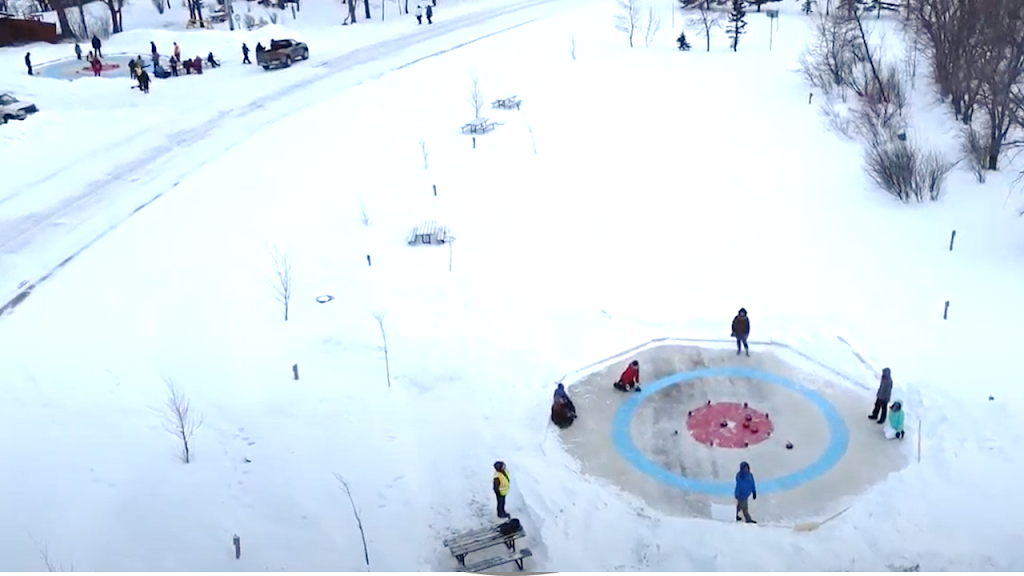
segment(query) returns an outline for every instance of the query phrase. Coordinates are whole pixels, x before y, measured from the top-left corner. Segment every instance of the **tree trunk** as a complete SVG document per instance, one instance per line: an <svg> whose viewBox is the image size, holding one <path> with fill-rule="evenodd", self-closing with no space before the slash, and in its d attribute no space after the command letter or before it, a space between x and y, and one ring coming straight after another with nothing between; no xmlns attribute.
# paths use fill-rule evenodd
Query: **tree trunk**
<svg viewBox="0 0 1024 576"><path fill-rule="evenodd" d="M371 15L369 3L369 0L364 0L365 20L370 20L371 19Z"/></svg>
<svg viewBox="0 0 1024 576"><path fill-rule="evenodd" d="M54 0L51 4L52 9L55 11L57 15L62 37L73 37L77 38L74 31L71 26L66 13L64 2L60 0Z"/></svg>
<svg viewBox="0 0 1024 576"><path fill-rule="evenodd" d="M81 23L81 28L82 34L80 39L83 40L89 38L89 32L87 27L87 23L84 8L84 0L78 0L77 4L79 16Z"/></svg>

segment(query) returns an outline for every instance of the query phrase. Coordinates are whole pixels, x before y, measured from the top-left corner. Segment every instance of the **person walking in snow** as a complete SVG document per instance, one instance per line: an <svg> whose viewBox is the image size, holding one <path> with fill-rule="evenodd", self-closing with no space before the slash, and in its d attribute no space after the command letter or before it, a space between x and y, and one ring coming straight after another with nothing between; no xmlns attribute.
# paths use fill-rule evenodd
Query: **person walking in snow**
<svg viewBox="0 0 1024 576"><path fill-rule="evenodd" d="M620 377L612 386L616 389L625 392L631 391L640 392L641 390L640 385L639 364L637 360L632 360Z"/></svg>
<svg viewBox="0 0 1024 576"><path fill-rule="evenodd" d="M179 60L172 55L169 59L169 65L172 77L177 77L179 74L178 70Z"/></svg>
<svg viewBox="0 0 1024 576"><path fill-rule="evenodd" d="M82 60L82 50L79 44L76 41L74 49L76 56L77 60Z"/></svg>
<svg viewBox="0 0 1024 576"><path fill-rule="evenodd" d="M181 50L179 46L175 41L173 44L173 54L176 59L180 62L181 60Z"/></svg>
<svg viewBox="0 0 1024 576"><path fill-rule="evenodd" d="M207 59L207 62L211 68L215 68L220 66L220 64L215 58L212 52L209 52Z"/></svg>
<svg viewBox="0 0 1024 576"><path fill-rule="evenodd" d="M148 74L145 70L140 68L138 75L138 81L139 89L144 93L148 94L150 85L150 78Z"/></svg>
<svg viewBox="0 0 1024 576"><path fill-rule="evenodd" d="M102 54L101 47L102 44L98 36L94 34L92 38L91 43L97 57L102 58Z"/></svg>
<svg viewBox="0 0 1024 576"><path fill-rule="evenodd" d="M154 41L151 41L151 54L154 61L156 61L158 57L158 51Z"/></svg>
<svg viewBox="0 0 1024 576"><path fill-rule="evenodd" d="M243 43L242 47L243 59L243 64L251 64L249 56L250 50L247 45L248 44Z"/></svg>
<svg viewBox="0 0 1024 576"><path fill-rule="evenodd" d="M415 16L419 25L423 24L422 23L423 14L423 10L421 5L417 5L415 13Z"/></svg>
<svg viewBox="0 0 1024 576"><path fill-rule="evenodd" d="M752 498L756 501L756 483L748 462L741 462L739 471L736 475L736 482L734 492L734 496L736 500L736 521L744 521L747 523L756 523L749 514L748 499Z"/></svg>
<svg viewBox="0 0 1024 576"><path fill-rule="evenodd" d="M736 338L737 348L737 355L741 355L741 348L746 351L746 357L750 355L747 341L750 330L750 322L745 308L741 308L738 313L734 318L732 322L732 337Z"/></svg>
<svg viewBox="0 0 1024 576"><path fill-rule="evenodd" d="M425 14L428 24L432 24L433 9L431 5L427 4Z"/></svg>
<svg viewBox="0 0 1024 576"><path fill-rule="evenodd" d="M902 408L902 400L896 399L890 406L891 410L888 419L889 424L885 427L884 432L887 439L902 439L905 435L904 427L905 417L905 413Z"/></svg>
<svg viewBox="0 0 1024 576"><path fill-rule="evenodd" d="M512 517L505 511L505 502L510 489L510 479L507 467L503 461L498 461L494 463L493 489L496 496L497 508L497 514L499 518L506 519Z"/></svg>
<svg viewBox="0 0 1024 576"><path fill-rule="evenodd" d="M883 369L879 387L876 394L876 400L872 412L869 416L869 419L876 420L878 424L884 424L886 420L888 403L891 399L893 384L890 368L887 367Z"/></svg>
<svg viewBox="0 0 1024 576"><path fill-rule="evenodd" d="M33 69L31 61L30 53L26 53L24 60L25 64L27 68L28 75L33 75Z"/></svg>
<svg viewBox="0 0 1024 576"><path fill-rule="evenodd" d="M137 66L135 59L131 59L129 62L130 79L134 80L138 78L137 70L136 66Z"/></svg>

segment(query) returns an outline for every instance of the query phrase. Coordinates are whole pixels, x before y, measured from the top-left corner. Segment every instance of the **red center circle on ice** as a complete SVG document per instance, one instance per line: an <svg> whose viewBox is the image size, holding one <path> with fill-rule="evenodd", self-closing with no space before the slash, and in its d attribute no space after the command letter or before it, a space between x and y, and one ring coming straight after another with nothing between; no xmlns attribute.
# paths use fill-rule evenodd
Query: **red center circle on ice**
<svg viewBox="0 0 1024 576"><path fill-rule="evenodd" d="M742 448L759 443L767 439L773 430L773 425L767 414L735 402L715 402L693 409L687 417L687 428L692 437L697 441L705 445L712 444L716 447L731 448Z"/></svg>

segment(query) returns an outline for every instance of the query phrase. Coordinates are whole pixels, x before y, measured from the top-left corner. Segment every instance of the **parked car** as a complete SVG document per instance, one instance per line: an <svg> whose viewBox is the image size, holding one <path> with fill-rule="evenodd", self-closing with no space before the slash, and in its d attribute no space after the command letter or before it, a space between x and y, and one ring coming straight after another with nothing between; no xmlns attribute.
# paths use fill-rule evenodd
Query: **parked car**
<svg viewBox="0 0 1024 576"><path fill-rule="evenodd" d="M21 101L14 97L8 93L0 93L0 118L4 122L11 120L23 120L29 115L38 111L37 106L33 103Z"/></svg>
<svg viewBox="0 0 1024 576"><path fill-rule="evenodd" d="M308 47L305 43L294 40L271 40L270 46L266 49L257 53L257 63L265 69L263 70L268 70L273 67L287 67L291 66L292 62L298 60L305 60L309 58L309 52Z"/></svg>

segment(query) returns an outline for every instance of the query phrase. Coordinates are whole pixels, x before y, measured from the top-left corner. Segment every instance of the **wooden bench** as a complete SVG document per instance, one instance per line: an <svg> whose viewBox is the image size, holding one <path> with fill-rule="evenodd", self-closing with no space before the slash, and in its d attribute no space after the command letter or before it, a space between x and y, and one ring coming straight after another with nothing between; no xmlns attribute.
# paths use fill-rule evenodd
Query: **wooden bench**
<svg viewBox="0 0 1024 576"><path fill-rule="evenodd" d="M532 556L531 549L524 548L517 551L504 555L482 560L460 568L459 572L471 572L476 573L486 571L514 561L519 570L524 570L524 559Z"/></svg>
<svg viewBox="0 0 1024 576"><path fill-rule="evenodd" d="M521 528L508 534L503 534L501 528L502 524L463 533L444 540L444 544L461 566L460 570L474 572L515 561L517 565L522 570L523 559L533 554L526 549L516 552L516 540L526 536L525 530ZM505 556L496 557L467 566L465 562L466 555L495 546L503 543L510 552Z"/></svg>
<svg viewBox="0 0 1024 576"><path fill-rule="evenodd" d="M514 95L506 98L496 100L492 103L492 107L496 109L520 109L522 101Z"/></svg>

